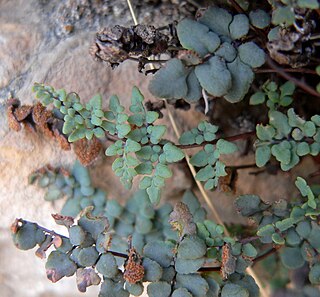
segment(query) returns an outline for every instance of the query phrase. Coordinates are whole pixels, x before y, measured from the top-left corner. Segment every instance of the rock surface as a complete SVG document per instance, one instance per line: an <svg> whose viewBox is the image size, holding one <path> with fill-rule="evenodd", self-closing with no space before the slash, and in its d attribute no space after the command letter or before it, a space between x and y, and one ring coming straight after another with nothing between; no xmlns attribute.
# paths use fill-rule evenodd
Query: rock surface
<svg viewBox="0 0 320 297"><path fill-rule="evenodd" d="M9 93L19 98L23 104L31 104L35 101L30 88L35 81L47 83L57 88L64 88L70 91L76 91L84 101L99 92L106 99L116 92L124 105L128 106L132 85L138 86L148 99L155 100L147 90L148 78L138 72L135 63L125 63L114 70L94 61L88 54L90 44L96 30L101 26L118 23L128 25L131 21L128 11L124 5L117 1L103 1L105 6L100 7L92 5L102 1L88 1L7 0L0 2L0 167L1 174L0 185L0 296L31 297L84 296L77 292L75 278L67 278L53 285L46 279L43 260L36 258L33 251L22 252L13 246L9 230L10 225L18 216L58 230L50 217L51 213L59 212L62 202L51 204L43 200L44 191L28 184L28 176L32 171L49 163L54 166L70 167L76 158L72 152L61 151L54 142L41 135L31 134L24 130L18 133L8 131L5 114L5 104ZM257 178L249 174L250 169L240 171L238 194L249 193L261 195L263 199L272 200L288 197L292 190L292 175L282 173L275 176L268 176L268 182L264 181L267 173L263 173ZM130 194L122 186L111 170L112 160L101 156L90 168L93 178L94 184L103 188L109 192L109 196L118 198L122 203ZM174 199L186 189L192 186L191 176L184 163L173 167L174 176L167 184L163 196L167 199ZM224 220L228 222L243 222L234 212L233 202L235 196L222 194L216 191L210 197ZM203 115L194 111L188 113L178 110L173 112L180 130L194 127ZM238 155L227 161L232 165L253 163L254 159L252 154L245 157ZM311 159L306 159L303 165L296 170L304 175L313 171L314 166ZM89 288L86 296L97 296L97 288ZM174 132L169 124L168 139L176 140ZM152 19L150 9L145 15L147 19ZM166 114L163 122L170 123ZM143 6L138 10L143 16ZM86 6L87 1L94 4Z"/></svg>
<svg viewBox="0 0 320 297"><path fill-rule="evenodd" d="M57 145L43 135L35 135L23 129L20 133L9 131L5 113L5 105L9 94L20 99L23 104L31 104L35 102L31 89L34 82L43 82L58 88L64 88L68 91L76 91L85 102L97 93L101 93L106 100L113 94L118 94L123 104L128 106L131 90L134 85L140 88L147 98L152 98L146 87L149 78L138 72L136 63L125 63L114 70L93 60L89 54L89 48L96 31L109 23L114 24L131 25L131 19L126 5L115 1L103 1L106 5L99 7L93 5L102 1L83 1L78 0L56 1L32 1L14 0L0 2L0 8L0 169L2 173L0 183L0 256L1 260L0 275L0 296L30 297L84 296L77 291L75 277L64 279L55 284L50 283L45 276L44 261L36 257L33 251L22 252L13 246L9 230L11 223L18 217L37 222L51 229L61 230L54 223L49 214L60 211L63 201L53 204L43 201L43 191L27 184L30 172L48 164L70 168L75 160L74 152L61 151ZM101 156L91 168L94 183L108 191L110 197L118 198L122 203L130 194L122 186L111 170L112 160ZM183 170L174 168L175 176L173 185L167 188L167 192L173 196L188 187L190 183ZM89 287L86 296L97 296L98 288Z"/></svg>

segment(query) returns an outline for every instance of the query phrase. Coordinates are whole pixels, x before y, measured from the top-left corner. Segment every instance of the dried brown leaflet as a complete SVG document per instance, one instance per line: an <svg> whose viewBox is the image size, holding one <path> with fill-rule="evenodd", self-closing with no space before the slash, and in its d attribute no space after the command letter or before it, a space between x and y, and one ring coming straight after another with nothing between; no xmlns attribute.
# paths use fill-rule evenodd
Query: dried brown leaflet
<svg viewBox="0 0 320 297"><path fill-rule="evenodd" d="M118 25L110 28L106 28L97 33L95 41L90 50L91 55L97 60L106 62L114 68L124 61L130 59L134 60L139 62L139 71L143 70L145 65L154 61L155 60L149 61L148 58L153 55L158 55L168 51L169 46L175 45L175 40L170 32L170 25L167 27L168 29L166 34L157 29L151 25L141 25L139 24L128 28Z"/></svg>
<svg viewBox="0 0 320 297"><path fill-rule="evenodd" d="M33 106L31 105L22 105L18 99L9 99L7 107L7 116L10 129L19 132L23 126L28 130L32 132L40 132L55 140L63 150L71 150L71 145L68 141L67 136L62 133L62 128L64 123L63 119L56 116L54 112L47 110L40 102ZM103 147L101 143L95 136L90 140L82 139L74 143L74 151L81 163L85 166L90 165L98 156Z"/></svg>

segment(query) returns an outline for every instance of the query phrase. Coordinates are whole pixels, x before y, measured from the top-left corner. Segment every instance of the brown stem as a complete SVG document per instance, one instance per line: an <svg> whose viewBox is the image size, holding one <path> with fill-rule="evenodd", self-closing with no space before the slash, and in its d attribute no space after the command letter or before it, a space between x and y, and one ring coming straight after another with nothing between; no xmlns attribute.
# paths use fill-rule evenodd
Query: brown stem
<svg viewBox="0 0 320 297"><path fill-rule="evenodd" d="M221 270L221 266L217 266L213 267L200 267L202 268L198 269L198 272L208 272L215 271L219 271Z"/></svg>
<svg viewBox="0 0 320 297"><path fill-rule="evenodd" d="M276 71L279 75L288 80L291 81L299 87L308 93L316 97L320 98L320 94L315 90L304 82L299 80L285 72L283 68L279 67L268 55L267 57L267 61L268 65Z"/></svg>
<svg viewBox="0 0 320 297"><path fill-rule="evenodd" d="M109 250L106 252L110 253L115 256L127 259L128 257L128 255L121 253Z"/></svg>
<svg viewBox="0 0 320 297"><path fill-rule="evenodd" d="M232 5L237 11L238 13L242 13L245 14L245 12L242 8L237 2L236 0L230 0L230 1Z"/></svg>
<svg viewBox="0 0 320 297"><path fill-rule="evenodd" d="M276 246L278 247L274 247L261 255L257 257L252 261L254 261L253 265L257 262L267 257L277 251L282 246ZM63 238L67 238L67 237L41 226L37 224L36 224L39 229L53 236L58 236ZM213 267L201 267L198 271L198 272L219 271L220 271L221 267L220 266L217 266ZM239 241L243 244L254 241L255 240L259 238L258 236L254 236L252 237L246 238ZM115 256L127 259L128 255L121 253L109 250L107 251ZM17 219L15 220L23 224L27 223L31 223L32 222L21 219Z"/></svg>
<svg viewBox="0 0 320 297"><path fill-rule="evenodd" d="M316 172L310 173L308 177L311 178L315 177L320 175L320 169L318 170L314 171Z"/></svg>
<svg viewBox="0 0 320 297"><path fill-rule="evenodd" d="M231 136L225 137L223 139L230 142L245 139L247 139L255 135L256 132L255 131L251 131L249 132L248 132ZM189 149L193 148L202 147L206 145L207 144L216 144L220 138L210 142L208 141L199 144L181 145L173 143L175 146L181 149ZM113 142L118 141L118 140L125 141L125 139L121 139L116 136L110 134L106 134L107 139ZM250 168L248 167L243 167L239 166L235 169ZM163 146L162 144L158 144L159 146ZM248 166L250 165L241 165L244 166ZM251 166L249 167L253 167L253 165Z"/></svg>
<svg viewBox="0 0 320 297"><path fill-rule="evenodd" d="M256 132L255 131L252 131L248 132L231 136L225 137L223 139L230 142L239 140L243 139L247 139L255 135ZM220 138L218 138L213 141L209 142L204 142L201 144L182 145L176 145L178 148L183 149L187 149L199 147L205 146L207 144L216 144Z"/></svg>
<svg viewBox="0 0 320 297"><path fill-rule="evenodd" d="M127 59L138 62L143 62L144 64L153 63L165 63L169 60L165 60L157 59L159 60L153 59L149 60L149 59L141 57L139 58L134 57L130 57Z"/></svg>
<svg viewBox="0 0 320 297"><path fill-rule="evenodd" d="M108 134L106 134L106 138L112 142L115 142L119 140L123 141L123 139L121 139L114 135Z"/></svg>
<svg viewBox="0 0 320 297"><path fill-rule="evenodd" d="M276 247L274 247L267 251L261 255L255 258L254 261L253 265L254 265L258 262L266 258L274 253L279 249L282 247L280 246Z"/></svg>
<svg viewBox="0 0 320 297"><path fill-rule="evenodd" d="M318 75L315 70L304 68L283 68L282 70L285 72L302 73ZM277 73L279 72L275 69L255 69L254 72L257 73Z"/></svg>
<svg viewBox="0 0 320 297"><path fill-rule="evenodd" d="M254 236L246 238L239 240L239 242L241 242L243 244L249 243L256 240L260 238L259 236Z"/></svg>
<svg viewBox="0 0 320 297"><path fill-rule="evenodd" d="M254 265L258 262L266 258L277 251L277 250L282 247L274 247L272 248L261 255L257 257L253 260L253 262L252 266ZM219 271L221 270L221 266L214 266L212 267L200 267L202 268L198 269L198 272L206 272Z"/></svg>
<svg viewBox="0 0 320 297"><path fill-rule="evenodd" d="M250 168L255 168L256 166L256 164L254 163L250 164L241 165L233 166L228 166L226 167L234 170L238 170Z"/></svg>
<svg viewBox="0 0 320 297"><path fill-rule="evenodd" d="M52 236L58 236L62 238L69 238L56 232L52 230L50 230L35 223L37 226L37 228L48 234L50 234ZM128 258L128 255L121 253L109 250L107 251L115 256L123 258ZM31 222L21 219L19 219L17 220L23 224L27 223L31 223Z"/></svg>

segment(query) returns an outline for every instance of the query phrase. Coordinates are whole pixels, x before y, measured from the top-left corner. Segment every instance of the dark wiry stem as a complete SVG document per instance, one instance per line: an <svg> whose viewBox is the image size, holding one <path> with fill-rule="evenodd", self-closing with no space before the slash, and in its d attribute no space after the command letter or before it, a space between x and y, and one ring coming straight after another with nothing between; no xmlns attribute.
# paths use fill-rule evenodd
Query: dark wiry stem
<svg viewBox="0 0 320 297"><path fill-rule="evenodd" d="M50 230L37 224L37 228L50 235L54 237L54 236L58 236L62 238L69 238L56 232L52 230ZM128 257L128 255L121 253L109 250L107 251L115 256L127 259ZM19 222L23 224L28 223L32 223L30 222L22 219L18 219Z"/></svg>
<svg viewBox="0 0 320 297"><path fill-rule="evenodd" d="M281 69L285 72L302 73L309 74L318 75L315 70L304 68L283 68ZM274 69L255 69L254 72L257 73L278 73L278 70Z"/></svg>
<svg viewBox="0 0 320 297"><path fill-rule="evenodd" d="M279 249L282 247L280 246L276 247L274 247L267 251L262 254L254 259L254 261L253 265L254 265L258 262L266 258L274 253Z"/></svg>
<svg viewBox="0 0 320 297"><path fill-rule="evenodd" d="M274 247L270 249L254 259L253 258L253 262L252 266L256 264L258 262L266 258L276 252L282 246L277 246L279 247ZM200 272L206 272L219 271L221 270L221 266L215 266L211 267L202 267L197 271Z"/></svg>
<svg viewBox="0 0 320 297"><path fill-rule="evenodd" d="M252 131L227 137L222 138L227 141L234 141L243 139L247 139L255 135L256 132L254 131ZM188 149L193 148L206 146L204 145L209 144L213 144L217 143L220 138L218 138L213 141L209 142L204 142L201 144L183 145L175 145L181 149Z"/></svg>
<svg viewBox="0 0 320 297"><path fill-rule="evenodd" d="M271 68L272 68L281 76L287 80L291 81L299 87L308 93L316 97L320 98L320 94L315 90L304 82L299 80L285 72L281 67L277 66L277 65L271 58L267 56L267 62Z"/></svg>
<svg viewBox="0 0 320 297"><path fill-rule="evenodd" d="M245 139L247 139L255 135L256 133L255 131L251 131L249 132L248 132L231 136L223 137L223 139L230 142ZM181 145L173 143L175 146L181 149L188 149L202 147L206 145L207 144L216 144L220 138L219 138L212 141L207 141L200 144ZM127 139L121 139L116 136L110 134L106 134L107 139L113 142L114 142L118 140L124 141ZM163 146L162 144L158 144L158 145Z"/></svg>
<svg viewBox="0 0 320 297"><path fill-rule="evenodd" d="M261 237L257 236L254 236L250 237L239 240L242 244L245 244L259 239Z"/></svg>
<svg viewBox="0 0 320 297"><path fill-rule="evenodd" d="M255 168L256 166L256 164L254 163L251 164L239 165L232 166L228 166L226 167L234 170L238 170L250 168Z"/></svg>
<svg viewBox="0 0 320 297"><path fill-rule="evenodd" d="M271 248L271 249L252 260L254 261L253 265L257 262L264 259L265 258L277 251L282 246L276 246ZM54 236L58 236L62 238L68 238L52 230L50 230L37 224L37 228L48 234L49 234L54 237ZM213 267L202 267L197 271L199 272L220 271L221 267L222 266L215 266ZM121 253L109 250L107 251L116 257L120 257L126 259L127 259L129 255ZM250 242L255 240L259 238L258 236L252 236L254 237L245 238L239 241L243 244ZM24 220L20 218L21 219L16 219L16 222L18 222L22 224L31 223L33 223L32 222Z"/></svg>

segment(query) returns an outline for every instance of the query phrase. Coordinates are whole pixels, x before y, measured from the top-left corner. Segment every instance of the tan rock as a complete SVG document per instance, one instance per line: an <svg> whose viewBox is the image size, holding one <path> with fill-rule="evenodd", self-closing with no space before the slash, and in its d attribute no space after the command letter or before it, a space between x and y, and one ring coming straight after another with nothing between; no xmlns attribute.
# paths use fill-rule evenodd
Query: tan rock
<svg viewBox="0 0 320 297"><path fill-rule="evenodd" d="M0 89L3 88L9 84L11 80L22 74L27 68L38 45L40 35L34 27L30 26L22 25L15 23L0 23L0 58L1 62L0 67Z"/></svg>

